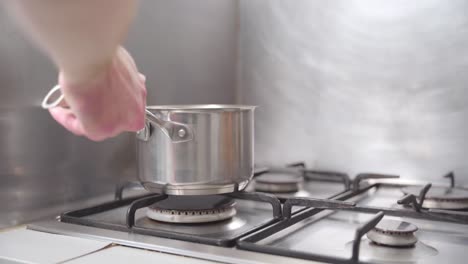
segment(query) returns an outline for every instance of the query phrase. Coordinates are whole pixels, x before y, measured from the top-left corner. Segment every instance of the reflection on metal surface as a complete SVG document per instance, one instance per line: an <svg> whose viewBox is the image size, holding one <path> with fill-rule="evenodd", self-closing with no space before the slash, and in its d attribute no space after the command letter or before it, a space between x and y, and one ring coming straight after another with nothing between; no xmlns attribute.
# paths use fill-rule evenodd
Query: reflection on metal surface
<svg viewBox="0 0 468 264"><path fill-rule="evenodd" d="M443 210L435 210L393 209L387 208L401 198L401 184L394 183L379 183L354 191L349 191L340 196L335 201L306 198L300 198L288 199L283 206L283 214L284 220L243 238L237 243L240 248L281 255L333 263L347 263L368 262L371 254L370 263L393 263L397 262L438 263L444 262L457 263L464 263L466 256L468 221L466 212ZM363 248L361 243L370 240L361 240L364 234L372 235L368 232L373 230L388 234L402 235L408 234L412 237L417 225L419 229L417 236L419 240L415 246L387 246L389 237L385 237L386 241L379 241L371 245L379 247L363 257ZM297 205L312 207L290 217L291 207ZM403 258L398 257L395 262L391 257L398 252L387 249L402 250ZM321 211L317 208L328 208L328 211ZM386 220L379 224L385 214Z"/></svg>
<svg viewBox="0 0 468 264"><path fill-rule="evenodd" d="M106 142L96 143L74 136L66 131L53 121L48 112L42 110L38 107L32 107L21 109L4 109L0 114L0 198L2 202L0 208L0 227L4 227L18 224L60 213L76 201L89 199L112 191L115 185L119 179L132 178L135 174L135 156L134 135L125 134Z"/></svg>
<svg viewBox="0 0 468 264"><path fill-rule="evenodd" d="M67 209L75 202L86 200L104 193L112 192L116 183L128 179L136 179L134 134L126 134L105 142L95 143L74 136L56 124L46 111L40 111L40 101L47 90L57 82L57 69L20 31L6 13L4 5L0 5L0 92L0 201L0 228L54 215ZM221 1L209 0L198 2L188 2L183 0L159 1L141 1L140 9L125 44L134 57L140 70L147 76L148 103L159 104L234 103L236 29L236 0Z"/></svg>
<svg viewBox="0 0 468 264"><path fill-rule="evenodd" d="M171 120L185 125L193 130L193 140L177 143L170 139L159 129L152 129L147 141L137 141L138 177L144 187L151 192L172 195L206 195L228 193L242 190L253 176L254 156L254 107L242 106L228 106L231 108L223 108L223 106L203 105L197 106L188 106L188 110L183 110L183 106L173 106L168 109L150 108L151 113L165 119ZM177 108L177 110L168 110L172 108Z"/></svg>
<svg viewBox="0 0 468 264"><path fill-rule="evenodd" d="M468 154L468 143L465 139L468 129L468 91L466 87L468 62L462 54L468 53L468 15L468 2L436 0L396 1L373 0L329 1L300 0L296 1L267 0L240 0L240 31L238 97L239 103L259 105L256 126L256 158L261 163L280 164L287 157L290 161L305 159L312 167L343 170L353 175L365 170L398 174L403 176L439 182L438 176L451 168L464 175L468 174L468 165L464 159ZM468 177L463 177L460 181L468 184Z"/></svg>

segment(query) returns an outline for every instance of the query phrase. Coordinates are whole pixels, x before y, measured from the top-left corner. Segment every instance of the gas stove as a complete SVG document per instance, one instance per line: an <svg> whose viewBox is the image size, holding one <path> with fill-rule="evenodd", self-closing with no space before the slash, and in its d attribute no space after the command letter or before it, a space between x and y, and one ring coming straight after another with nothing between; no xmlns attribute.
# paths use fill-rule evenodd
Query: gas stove
<svg viewBox="0 0 468 264"><path fill-rule="evenodd" d="M278 167L260 168L256 170L254 179L246 188L246 192L260 192L272 194L277 198L283 202L288 198L299 197L310 197L326 199L330 199L342 193L350 188L351 182L350 178L346 173L334 171L316 170L307 169L304 162L291 163L283 167Z"/></svg>
<svg viewBox="0 0 468 264"><path fill-rule="evenodd" d="M228 263L268 263L275 262L306 263L310 262L345 263L465 263L468 234L467 189L456 186L454 173L447 174L450 184L443 185L406 181L395 175L368 173L359 174L352 180L346 173L308 169L303 163L296 163L283 167L272 167L258 168L252 181L244 192L222 195L200 196L170 196L143 192L138 195L127 195L128 190L140 187L135 181L117 186L114 200L94 206L63 213L55 220L39 222L29 225L28 229L71 236L94 238L110 241L117 244Z"/></svg>

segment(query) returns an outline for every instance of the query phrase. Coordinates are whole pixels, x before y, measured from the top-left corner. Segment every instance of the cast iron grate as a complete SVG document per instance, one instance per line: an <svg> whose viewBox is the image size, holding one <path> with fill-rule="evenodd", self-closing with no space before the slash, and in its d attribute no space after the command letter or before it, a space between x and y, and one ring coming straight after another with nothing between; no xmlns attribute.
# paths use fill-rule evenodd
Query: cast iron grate
<svg viewBox="0 0 468 264"><path fill-rule="evenodd" d="M349 192L345 193L334 200L327 200L307 198L293 198L286 200L283 206L283 219L261 230L257 231L242 238L237 243L237 247L241 249L302 259L341 264L360 263L366 263L359 260L359 252L362 236L377 225L384 215L402 217L448 222L463 224L468 224L468 212L448 210L429 209L425 209L421 206L424 201L424 197L432 185L428 184L422 187L418 199L413 195L407 195L397 201L398 204L405 204L413 206L409 208L395 208L383 207L361 206L353 202L345 202L349 199L365 193L374 188L399 188L407 185L396 182L392 183L378 182L361 184L363 180L389 179L398 178L398 176L369 173L365 173L356 178L352 183L352 187ZM259 242L276 234L310 217L314 216L324 210L341 211L339 210L361 213L373 214L373 217L356 229L352 246L351 258L345 258L328 255L318 254L301 251L292 250L259 243ZM292 208L296 206L304 206L308 208L299 214L292 214ZM451 176L444 176L451 180L451 186L454 187L453 172Z"/></svg>
<svg viewBox="0 0 468 264"><path fill-rule="evenodd" d="M232 198L242 200L252 201L266 203L271 205L271 218L262 221L243 231L216 236L208 236L176 232L172 232L165 230L160 230L137 225L135 220L137 211L156 202L166 199L168 195L156 194L150 194L127 198L122 198L122 194L124 190L138 186L135 182L130 182L118 186L115 194L116 198L115 200L95 206L63 213L60 217L60 221L70 223L87 226L141 234L181 240L200 243L227 247L234 246L237 239L278 221L281 219L281 204L279 200L271 195L260 193L250 193L242 192L224 195ZM100 220L99 217L93 219L93 216L116 209L122 208L126 207L126 214L124 224Z"/></svg>

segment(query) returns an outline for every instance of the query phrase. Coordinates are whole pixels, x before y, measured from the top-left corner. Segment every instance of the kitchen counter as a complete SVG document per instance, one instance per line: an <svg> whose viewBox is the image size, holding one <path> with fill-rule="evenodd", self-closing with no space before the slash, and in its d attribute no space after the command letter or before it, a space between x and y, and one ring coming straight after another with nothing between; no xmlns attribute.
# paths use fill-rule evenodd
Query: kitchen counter
<svg viewBox="0 0 468 264"><path fill-rule="evenodd" d="M0 233L0 263L71 263L75 264L84 263L106 263L125 264L133 262L143 264L157 262L171 264L190 262L196 264L203 264L218 263L210 261L147 250L136 249L119 245L104 241L53 234L29 230L24 227L5 230Z"/></svg>

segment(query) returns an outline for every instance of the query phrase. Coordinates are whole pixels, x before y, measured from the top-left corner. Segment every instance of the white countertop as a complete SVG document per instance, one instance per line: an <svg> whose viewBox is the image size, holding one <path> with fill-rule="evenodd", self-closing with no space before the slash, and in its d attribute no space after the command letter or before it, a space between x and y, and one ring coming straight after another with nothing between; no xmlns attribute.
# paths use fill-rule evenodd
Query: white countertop
<svg viewBox="0 0 468 264"><path fill-rule="evenodd" d="M117 245L107 242L90 239L59 235L29 230L24 227L21 227L0 232L0 263L71 263L75 264L80 263L111 263L115 264L142 263L160 263L175 264L180 263L209 264L214 262L187 257L152 251L133 248Z"/></svg>
<svg viewBox="0 0 468 264"><path fill-rule="evenodd" d="M214 264L214 262L187 257L145 250L120 246L114 246L79 258L65 263L70 264L76 264L99 263L126 264L130 263L147 264L161 263L168 264L190 263L191 264Z"/></svg>

